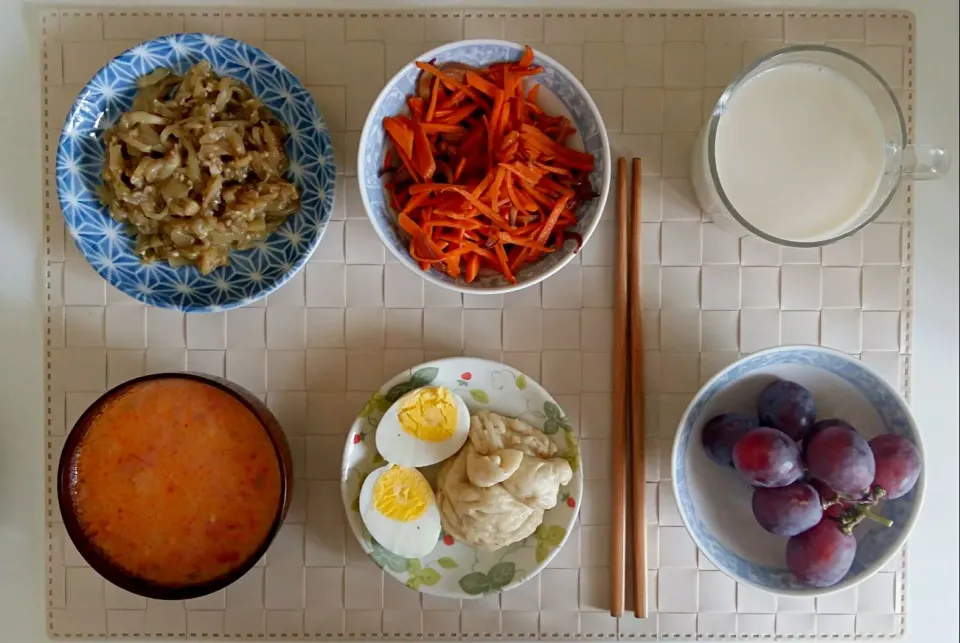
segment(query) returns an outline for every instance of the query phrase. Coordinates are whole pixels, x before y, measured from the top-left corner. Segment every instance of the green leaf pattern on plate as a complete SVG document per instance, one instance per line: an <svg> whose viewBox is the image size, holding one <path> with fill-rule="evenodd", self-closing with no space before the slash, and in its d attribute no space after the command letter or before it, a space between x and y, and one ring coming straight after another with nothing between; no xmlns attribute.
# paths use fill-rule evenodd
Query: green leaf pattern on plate
<svg viewBox="0 0 960 643"><path fill-rule="evenodd" d="M388 403L387 407L405 394L413 390L429 385L435 380L439 373L439 369L435 367L424 367L412 373L411 378L405 382L399 383L390 388L384 397Z"/></svg>
<svg viewBox="0 0 960 643"><path fill-rule="evenodd" d="M479 595L498 591L513 581L516 571L515 562L501 561L492 566L488 573L478 572L472 572L460 578L459 583L462 590L469 595Z"/></svg>
<svg viewBox="0 0 960 643"><path fill-rule="evenodd" d="M537 563L542 563L548 556L551 550L561 546L566 535L566 531L564 527L559 525L546 526L542 525L533 533L536 540L536 559Z"/></svg>
<svg viewBox="0 0 960 643"><path fill-rule="evenodd" d="M418 559L407 559L406 570L409 576L406 582L407 587L415 590L419 589L422 585L431 586L435 585L439 582L441 577L439 572L429 567L423 567Z"/></svg>
<svg viewBox="0 0 960 643"><path fill-rule="evenodd" d="M556 434L561 429L572 431L572 427L569 422L568 418L564 415L559 407L554 402L546 401L543 406L543 411L546 417L543 429L543 432L548 435Z"/></svg>
<svg viewBox="0 0 960 643"><path fill-rule="evenodd" d="M384 395L378 392L373 395L365 404L360 413L360 418L369 418L376 415L380 415L390 408L391 403L386 399Z"/></svg>
<svg viewBox="0 0 960 643"><path fill-rule="evenodd" d="M387 550L374 540L372 544L372 551L370 555L379 566L385 569L398 573L408 570L411 562L415 562L419 568L419 562L412 559L407 559L392 553Z"/></svg>
<svg viewBox="0 0 960 643"><path fill-rule="evenodd" d="M489 396L484 390L480 389L471 389L469 392L472 398L479 403L484 404L489 404L490 400Z"/></svg>
<svg viewBox="0 0 960 643"><path fill-rule="evenodd" d="M516 385L519 390L525 390L527 387L527 381L526 376L521 373L516 375L515 381Z"/></svg>
<svg viewBox="0 0 960 643"><path fill-rule="evenodd" d="M458 567L457 563L452 559L448 557L442 557L436 562L441 567L445 569L452 569Z"/></svg>
<svg viewBox="0 0 960 643"><path fill-rule="evenodd" d="M564 427L564 434L566 447L558 453L558 456L566 460L570 465L572 470L575 472L580 468L580 457L578 440L572 428Z"/></svg>

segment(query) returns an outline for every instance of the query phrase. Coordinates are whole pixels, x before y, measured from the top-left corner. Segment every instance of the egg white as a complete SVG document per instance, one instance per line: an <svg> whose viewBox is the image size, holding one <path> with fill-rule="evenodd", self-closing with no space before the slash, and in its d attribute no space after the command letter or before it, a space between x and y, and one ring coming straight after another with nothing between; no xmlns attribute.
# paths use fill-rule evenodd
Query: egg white
<svg viewBox="0 0 960 643"><path fill-rule="evenodd" d="M470 425L470 413L464 401L455 393L451 391L457 413L456 429L450 438L441 442L431 442L420 439L408 433L401 425L398 418L398 412L407 401L419 388L397 399L384 414L377 428L375 441L377 449L386 461L408 467L424 467L438 463L456 454L465 443L469 435Z"/></svg>
<svg viewBox="0 0 960 643"><path fill-rule="evenodd" d="M398 556L406 558L418 558L429 554L437 544L441 531L441 519L435 496L431 491L425 513L417 519L406 522L397 521L384 515L377 510L373 497L375 485L381 476L393 465L388 464L370 473L362 485L359 498L359 504L361 519L372 537L385 549Z"/></svg>

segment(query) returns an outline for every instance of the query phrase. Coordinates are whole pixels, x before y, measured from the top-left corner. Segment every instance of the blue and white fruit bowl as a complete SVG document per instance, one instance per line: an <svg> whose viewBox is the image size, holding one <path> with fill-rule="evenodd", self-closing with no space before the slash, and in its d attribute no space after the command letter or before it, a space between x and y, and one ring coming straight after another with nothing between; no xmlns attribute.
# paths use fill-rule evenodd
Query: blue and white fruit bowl
<svg viewBox="0 0 960 643"><path fill-rule="evenodd" d="M524 80L524 87L540 84L538 103L549 115L563 115L571 120L577 131L570 141L570 146L595 156L594 169L589 178L596 196L578 207L578 223L570 230L580 237L578 241L568 240L563 248L525 266L515 275L516 283L511 283L499 274L481 274L471 283L436 270L422 271L408 252L408 243L386 198L383 179L380 175L388 142L383 125L383 118L408 113L406 99L415 93L420 72L414 61L404 66L387 84L375 101L366 119L359 142L358 179L363 205L376 232L386 247L399 262L428 281L445 288L469 294L494 294L512 292L540 282L564 267L589 240L599 222L608 194L612 172L609 141L598 109L591 96L573 74L554 59L535 50L534 64L543 68L542 72ZM495 63L520 59L525 49L523 45L499 40L466 40L447 44L420 55L417 60L441 65L453 62L480 68Z"/></svg>
<svg viewBox="0 0 960 643"><path fill-rule="evenodd" d="M882 501L871 510L893 521L889 528L868 519L855 526L856 550L850 570L834 585L817 588L801 582L789 571L786 561L787 538L769 533L757 522L752 509L752 488L732 466L721 466L709 458L701 441L705 424L720 413L739 413L757 418L757 400L762 390L776 379L795 381L812 392L818 419L838 418L850 423L865 440L892 432L914 443L923 462L921 437L905 401L881 376L853 357L828 349L810 346L785 346L751 354L734 363L707 382L690 403L679 424L672 453L672 480L681 518L697 547L724 573L743 584L779 595L812 597L848 589L873 575L900 553L921 509L924 492L923 466L912 490L897 499Z"/></svg>
<svg viewBox="0 0 960 643"><path fill-rule="evenodd" d="M84 86L69 113L58 143L56 173L59 200L68 229L80 252L101 277L125 294L148 305L194 312L216 311L238 307L266 296L288 281L306 262L319 243L333 210L336 169L329 131L309 92L281 63L258 48L230 38L211 34L189 33L166 36L138 44L110 61ZM230 252L230 263L204 275L194 266L171 267L167 262L142 263L134 250L134 240L123 224L112 219L97 194L105 157L104 133L122 113L130 110L137 90L137 79L163 66L181 74L203 59L209 61L215 74L243 81L286 127L289 167L285 177L298 188L301 207L267 238L247 250Z"/></svg>

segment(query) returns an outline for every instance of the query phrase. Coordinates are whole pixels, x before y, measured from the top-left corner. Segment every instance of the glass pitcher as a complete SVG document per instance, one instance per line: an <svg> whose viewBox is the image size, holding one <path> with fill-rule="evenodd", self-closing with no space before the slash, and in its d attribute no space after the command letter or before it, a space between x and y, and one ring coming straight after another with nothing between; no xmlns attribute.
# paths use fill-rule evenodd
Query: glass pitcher
<svg viewBox="0 0 960 643"><path fill-rule="evenodd" d="M718 225L740 236L754 235L781 245L800 247L822 246L853 234L877 218L890 203L902 179L936 179L947 173L951 161L945 149L909 143L903 112L891 88L869 64L844 51L826 46L803 45L783 48L757 60L724 91L693 147L691 178L700 206ZM824 227L800 232L807 219L826 212L823 201L847 186L847 175L870 178L856 197L831 203L843 217L824 219ZM816 109L808 100L820 101L821 115L841 114L847 106L838 97L845 93L861 104L844 120L821 127L822 119L800 124L805 118L812 119ZM808 149L814 145L805 126L841 153L830 156L791 157L791 144ZM847 138L868 125L875 136L862 139L871 143L860 150L846 144ZM799 82L832 83L830 91L801 92ZM767 72L779 72L779 76L765 75L762 96L758 82L744 91L744 86ZM791 94L801 99L784 103ZM745 112L748 95L753 102ZM825 185L820 193L817 178Z"/></svg>

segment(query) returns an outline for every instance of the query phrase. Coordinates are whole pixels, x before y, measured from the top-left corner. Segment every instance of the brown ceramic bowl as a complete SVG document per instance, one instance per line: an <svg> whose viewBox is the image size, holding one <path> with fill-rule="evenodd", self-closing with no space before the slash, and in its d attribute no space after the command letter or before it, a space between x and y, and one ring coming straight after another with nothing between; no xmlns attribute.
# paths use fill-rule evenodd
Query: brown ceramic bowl
<svg viewBox="0 0 960 643"><path fill-rule="evenodd" d="M290 504L293 481L292 461L289 447L279 422L262 401L244 389L224 379L193 373L163 373L136 378L114 388L103 395L87 409L74 426L66 440L59 462L57 485L58 502L67 532L80 554L90 566L110 582L132 593L150 598L172 600L195 598L209 594L225 587L245 574L264 555L285 518ZM266 433L273 448L280 474L278 503L266 536L253 552L238 559L228 570L211 579L193 583L188 582L163 584L132 574L107 557L84 530L78 515L76 495L78 457L88 432L108 403L141 384L163 379L191 380L215 388L237 400L253 414Z"/></svg>

